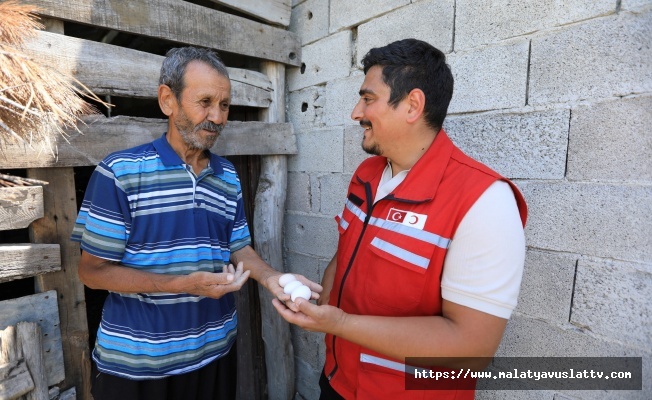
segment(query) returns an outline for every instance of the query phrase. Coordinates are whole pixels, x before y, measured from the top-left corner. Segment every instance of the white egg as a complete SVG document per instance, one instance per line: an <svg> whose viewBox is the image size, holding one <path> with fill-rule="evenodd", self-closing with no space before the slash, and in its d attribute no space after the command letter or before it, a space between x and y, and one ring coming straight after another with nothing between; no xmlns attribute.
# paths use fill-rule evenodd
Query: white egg
<svg viewBox="0 0 652 400"><path fill-rule="evenodd" d="M302 285L294 289L291 293L291 299L293 302L299 297L309 300L311 296L311 291L309 287L304 285Z"/></svg>
<svg viewBox="0 0 652 400"><path fill-rule="evenodd" d="M291 294L293 290L303 285L302 284L302 283L296 280L288 283L284 288L284 293L287 294Z"/></svg>
<svg viewBox="0 0 652 400"><path fill-rule="evenodd" d="M289 282L297 280L296 279L296 278L293 274L287 273L288 274L284 274L279 277L279 284L281 287L285 287Z"/></svg>

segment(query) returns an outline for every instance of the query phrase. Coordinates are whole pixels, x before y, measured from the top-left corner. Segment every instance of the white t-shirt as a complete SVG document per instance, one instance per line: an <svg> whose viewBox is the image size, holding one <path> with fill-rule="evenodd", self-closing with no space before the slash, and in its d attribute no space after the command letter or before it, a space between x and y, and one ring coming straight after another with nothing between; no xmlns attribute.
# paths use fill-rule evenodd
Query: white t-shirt
<svg viewBox="0 0 652 400"><path fill-rule="evenodd" d="M525 237L515 198L510 185L503 181L497 181L490 186L478 199L463 218L450 244L444 263L441 283L442 297L448 301L481 311L507 320L516 306L523 272L525 253ZM383 173L374 202L378 201L394 190L405 178L409 171L403 171L393 177L389 163Z"/></svg>

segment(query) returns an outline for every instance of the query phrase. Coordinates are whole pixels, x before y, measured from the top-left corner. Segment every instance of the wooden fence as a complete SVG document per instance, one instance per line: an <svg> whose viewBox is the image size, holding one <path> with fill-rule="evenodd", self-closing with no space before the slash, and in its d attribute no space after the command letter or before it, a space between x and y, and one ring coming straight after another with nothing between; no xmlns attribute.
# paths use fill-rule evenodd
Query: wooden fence
<svg viewBox="0 0 652 400"><path fill-rule="evenodd" d="M170 47L193 45L212 48L239 61L245 68L228 67L232 83L232 105L249 108L258 114L258 121L229 122L212 151L221 155L261 155L261 171L254 209L254 246L261 256L274 267L282 269L281 241L287 176L286 155L297 153L296 140L291 124L285 123L285 67L301 65L300 42L297 36L286 29L290 21L291 0L206 0L200 5L178 0L150 0L134 1L112 0L30 0L25 2L38 6L47 28L25 47L30 57L70 73L97 94L113 98L156 99L158 76L163 56L111 43L118 33L166 44ZM0 143L0 169L26 169L28 177L50 182L45 186L0 188L0 230L29 228L30 243L6 243L0 246L0 282L34 276L36 295L0 302L0 330L9 329L22 321L37 322L45 338L42 342L45 365L63 364L64 369L47 378L49 389L75 390L79 399L90 399L90 364L84 288L77 276L79 246L68 240L78 211L73 167L93 166L111 152L151 141L165 130L166 120L131 116L103 117L87 118L78 132L70 129L68 139L59 137L56 155L23 145ZM291 399L294 394L294 365L288 325L275 313L265 289L260 289L260 310L250 310L246 293L238 295L238 313L260 312L265 349L266 377L256 377L248 349L260 333L240 327L238 340L239 398ZM94 26L106 33L100 41L66 34L69 24ZM56 310L56 319L18 311L16 302L32 304L31 308L49 312ZM3 373L22 371L20 358L4 361L9 370L0 369L0 383Z"/></svg>

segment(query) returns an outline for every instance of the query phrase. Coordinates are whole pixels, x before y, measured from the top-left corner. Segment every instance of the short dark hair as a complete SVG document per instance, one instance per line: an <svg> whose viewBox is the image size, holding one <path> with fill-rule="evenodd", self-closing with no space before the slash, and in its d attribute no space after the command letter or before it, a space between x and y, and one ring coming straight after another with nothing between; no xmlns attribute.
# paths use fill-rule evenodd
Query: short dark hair
<svg viewBox="0 0 652 400"><path fill-rule="evenodd" d="M454 80L450 69L446 62L445 54L426 42L415 39L405 39L388 44L384 47L372 48L364 57L362 61L365 75L372 66L382 66L382 76L384 83L390 87L390 95L389 104L394 107L416 87L424 92L426 101L424 115L428 125L437 130L442 127L453 92Z"/></svg>
<svg viewBox="0 0 652 400"><path fill-rule="evenodd" d="M167 85L171 90L178 100L181 98L181 94L185 86L183 78L188 64L192 61L200 61L205 63L213 68L222 76L229 78L228 71L222 60L216 52L209 49L194 47L184 47L180 48L172 48L167 52L160 71L159 84Z"/></svg>

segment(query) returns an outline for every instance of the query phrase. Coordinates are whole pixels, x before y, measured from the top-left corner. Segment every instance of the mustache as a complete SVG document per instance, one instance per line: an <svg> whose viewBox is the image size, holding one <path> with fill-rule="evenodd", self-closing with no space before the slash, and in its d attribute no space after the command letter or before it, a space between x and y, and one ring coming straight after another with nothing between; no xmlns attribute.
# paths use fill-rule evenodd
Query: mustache
<svg viewBox="0 0 652 400"><path fill-rule="evenodd" d="M371 128L372 126L371 122L368 120L360 120L360 124L363 128L367 128L367 127Z"/></svg>
<svg viewBox="0 0 652 400"><path fill-rule="evenodd" d="M214 132L220 134L226 125L222 124L216 124L210 121L204 121L197 125L196 124L194 131L196 132L200 130L206 130L212 132Z"/></svg>

